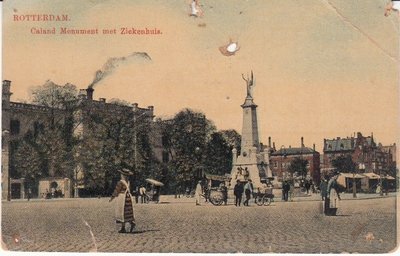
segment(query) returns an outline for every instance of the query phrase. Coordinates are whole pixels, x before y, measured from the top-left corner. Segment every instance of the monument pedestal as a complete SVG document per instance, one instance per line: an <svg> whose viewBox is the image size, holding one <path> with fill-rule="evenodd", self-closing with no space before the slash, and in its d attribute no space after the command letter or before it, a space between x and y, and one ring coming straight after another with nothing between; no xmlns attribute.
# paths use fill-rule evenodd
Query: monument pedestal
<svg viewBox="0 0 400 256"><path fill-rule="evenodd" d="M272 173L269 167L269 156L268 151L264 152L257 152L257 148L255 147L243 152L241 155L236 157L236 149L233 150L233 161L231 175L231 188L233 188L237 180L244 183L249 179L251 179L254 187L254 189L261 187L262 183L265 183L268 178L271 178Z"/></svg>

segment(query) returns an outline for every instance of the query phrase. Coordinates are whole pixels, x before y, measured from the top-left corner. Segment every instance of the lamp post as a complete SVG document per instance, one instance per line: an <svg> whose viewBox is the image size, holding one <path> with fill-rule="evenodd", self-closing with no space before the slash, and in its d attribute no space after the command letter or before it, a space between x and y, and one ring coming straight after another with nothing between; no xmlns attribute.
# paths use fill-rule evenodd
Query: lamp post
<svg viewBox="0 0 400 256"><path fill-rule="evenodd" d="M280 148L281 154L281 169L282 181L284 178L283 165L284 151L285 146L283 144Z"/></svg>
<svg viewBox="0 0 400 256"><path fill-rule="evenodd" d="M356 188L357 186L355 177L357 168L356 168L353 173L353 198L356 198L357 197L356 192ZM358 169L360 170L364 170L365 168L365 164L363 163L359 163Z"/></svg>
<svg viewBox="0 0 400 256"><path fill-rule="evenodd" d="M356 198L357 197L356 192L356 183L355 174L355 170L353 173L353 198Z"/></svg>
<svg viewBox="0 0 400 256"><path fill-rule="evenodd" d="M133 117L134 125L134 169L135 175L137 172L137 155L138 157L137 150L138 150L137 143L137 128L139 127L136 122L137 122L138 118L142 117L144 115L148 113L146 112L144 112L137 116L135 112ZM140 125L141 126L145 124Z"/></svg>
<svg viewBox="0 0 400 256"><path fill-rule="evenodd" d="M381 197L382 196L383 196L382 175L382 170L383 169L379 168L379 163L378 165L376 154L374 160L373 165L374 173L376 173L376 170L378 167L379 171L379 180L380 192L379 192Z"/></svg>
<svg viewBox="0 0 400 256"><path fill-rule="evenodd" d="M202 179L204 175L203 171L202 158L202 150L201 148L197 146L195 149L196 160L197 160L195 176L198 176L194 178L196 179L194 185L195 187L198 180L202 180ZM206 184L202 184L203 186Z"/></svg>

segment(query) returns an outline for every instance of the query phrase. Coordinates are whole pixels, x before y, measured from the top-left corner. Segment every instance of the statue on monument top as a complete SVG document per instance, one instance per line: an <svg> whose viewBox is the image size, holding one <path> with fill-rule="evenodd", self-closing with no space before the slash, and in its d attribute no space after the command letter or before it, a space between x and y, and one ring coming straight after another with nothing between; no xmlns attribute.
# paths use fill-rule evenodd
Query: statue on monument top
<svg viewBox="0 0 400 256"><path fill-rule="evenodd" d="M243 73L242 76L243 80L247 81L246 82L247 90L247 97L253 98L251 97L253 97L252 90L253 85L254 87L253 78L253 73L251 70L251 78L249 79L248 75L246 80L246 77L245 79Z"/></svg>

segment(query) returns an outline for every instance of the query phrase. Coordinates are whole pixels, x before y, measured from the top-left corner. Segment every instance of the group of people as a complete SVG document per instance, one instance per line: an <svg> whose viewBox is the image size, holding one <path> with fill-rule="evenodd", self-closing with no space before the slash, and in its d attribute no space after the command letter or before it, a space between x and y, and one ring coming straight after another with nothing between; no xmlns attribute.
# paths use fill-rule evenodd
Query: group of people
<svg viewBox="0 0 400 256"><path fill-rule="evenodd" d="M116 197L117 203L116 201L115 216L116 222L121 224L120 233L126 233L126 223L130 223L130 232L133 232L136 225L135 222L135 218L133 206L133 198L129 189L130 186L128 177L134 174L129 170L123 169L119 171L121 175L121 179L117 184L115 189L109 201L112 202ZM337 183L338 173L334 173L327 183L326 178L321 181L320 187L322 199L324 202L324 214L329 216L336 215L339 204L340 197ZM234 187L235 206L240 206L242 201L243 192L245 196L244 206L248 206L252 195L255 199L257 193L254 193L254 187L251 179L248 179L244 185L239 179ZM201 197L205 193L200 180L196 187L196 205L200 205ZM292 187L288 181L285 181L283 185L283 198L286 202L288 198L288 193ZM227 204L228 194L228 189L222 182L221 184L219 190L223 193L225 205ZM146 190L144 186L139 187L139 193L142 199L142 203L145 203L146 197ZM258 194L260 192L260 188L258 188Z"/></svg>
<svg viewBox="0 0 400 256"><path fill-rule="evenodd" d="M138 203L138 198L140 195L140 202L143 203L147 203L148 199L147 197L146 190L145 186L141 185L138 189L136 193L137 198L136 202Z"/></svg>
<svg viewBox="0 0 400 256"><path fill-rule="evenodd" d="M234 186L235 206L240 206L242 200L243 194L243 192L245 196L245 200L243 203L244 206L249 206L249 203L252 195L255 200L256 200L257 196L262 193L266 193L268 186L267 184L263 184L263 188L257 188L257 192L254 188L254 186L251 179L248 179L246 183L243 186L243 183L239 180L237 180L237 182L235 186Z"/></svg>
<svg viewBox="0 0 400 256"><path fill-rule="evenodd" d="M236 206L240 206L242 201L243 193L245 193L246 199L243 203L244 206L249 206L250 195L252 194L253 189L253 185L251 180L250 178L244 186L243 185L238 179L236 184L234 187L235 205Z"/></svg>

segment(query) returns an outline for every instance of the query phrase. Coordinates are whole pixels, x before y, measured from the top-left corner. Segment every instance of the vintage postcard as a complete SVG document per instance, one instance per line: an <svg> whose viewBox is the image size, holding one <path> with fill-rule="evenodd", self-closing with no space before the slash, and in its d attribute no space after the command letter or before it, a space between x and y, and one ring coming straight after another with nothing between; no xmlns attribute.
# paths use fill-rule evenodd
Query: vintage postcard
<svg viewBox="0 0 400 256"><path fill-rule="evenodd" d="M400 1L382 0L48 0L5 0L2 4L2 63L1 245L3 252L11 254L16 252L187 253L395 253L398 247L397 195L398 186L400 19Z"/></svg>

